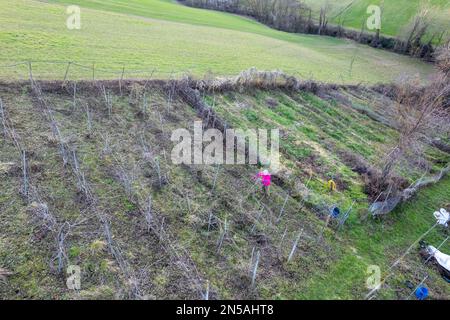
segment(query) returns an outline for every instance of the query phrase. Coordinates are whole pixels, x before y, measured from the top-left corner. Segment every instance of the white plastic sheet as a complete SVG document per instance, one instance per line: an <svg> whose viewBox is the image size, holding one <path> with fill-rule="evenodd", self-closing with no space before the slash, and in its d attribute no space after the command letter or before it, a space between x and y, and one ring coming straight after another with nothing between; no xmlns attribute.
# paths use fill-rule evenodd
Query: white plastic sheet
<svg viewBox="0 0 450 320"><path fill-rule="evenodd" d="M438 211L434 212L434 216L439 224L448 227L448 224L450 220L450 214L445 209L441 208L440 211Z"/></svg>
<svg viewBox="0 0 450 320"><path fill-rule="evenodd" d="M441 266L450 272L450 256L443 253L439 251L439 250L432 246L428 246L427 248L428 252L432 255Z"/></svg>

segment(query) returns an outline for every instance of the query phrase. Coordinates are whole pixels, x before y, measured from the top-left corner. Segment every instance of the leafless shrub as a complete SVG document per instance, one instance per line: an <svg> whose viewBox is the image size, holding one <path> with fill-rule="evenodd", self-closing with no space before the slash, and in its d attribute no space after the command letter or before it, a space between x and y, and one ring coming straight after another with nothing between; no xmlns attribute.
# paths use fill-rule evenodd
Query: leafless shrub
<svg viewBox="0 0 450 320"><path fill-rule="evenodd" d="M33 91L37 100L38 100L40 106L47 118L50 124L51 129L54 139L58 142L59 150L61 157L62 157L64 166L68 165L69 157L69 153L68 148L63 138L61 133L57 122L53 115L53 111L49 108L44 98L41 90L39 84L36 83Z"/></svg>
<svg viewBox="0 0 450 320"><path fill-rule="evenodd" d="M139 282L133 273L128 263L125 259L120 249L116 244L113 238L111 230L110 223L107 218L104 214L99 214L99 218L102 224L104 234L110 254L113 256L123 274L128 281L128 285L131 285L130 292L133 298L142 298L141 290L139 287Z"/></svg>
<svg viewBox="0 0 450 320"><path fill-rule="evenodd" d="M147 224L147 231L148 233L151 229L153 222L153 218L152 199L151 195L149 195L146 208L145 209L144 214L145 220Z"/></svg>
<svg viewBox="0 0 450 320"><path fill-rule="evenodd" d="M55 217L50 211L47 203L42 200L36 188L30 185L29 197L32 201L27 209L32 218L32 223L40 228L40 233L45 235L49 233L53 235L55 239L55 253L50 262L50 267L58 273L61 273L68 260L65 245L65 239L69 236L72 227L77 225L82 222L76 223L72 226L67 222L59 223ZM57 266L54 265L54 261L57 261Z"/></svg>
<svg viewBox="0 0 450 320"><path fill-rule="evenodd" d="M163 176L161 172L161 168L159 158L157 157L153 157L152 164L153 162L153 166L157 173L159 185L159 188L162 188L163 186L167 181Z"/></svg>
<svg viewBox="0 0 450 320"><path fill-rule="evenodd" d="M442 15L442 9L436 6L432 6L429 1L422 1L419 6L417 13L410 22L410 23L403 28L398 36L394 50L406 54L430 60L434 50L433 45L435 43L442 43L442 39L446 32L446 27L448 27L448 23Z"/></svg>
<svg viewBox="0 0 450 320"><path fill-rule="evenodd" d="M54 117L42 94L41 87L37 84L33 86L33 92L39 104L51 125L52 131L54 135L59 142L61 154L65 165L70 164L71 169L77 180L77 186L79 191L84 197L85 204L95 206L98 200L93 193L84 173L80 167L76 152L75 150L70 150L70 146L63 141L57 122ZM115 259L125 277L127 278L127 284L131 286L130 291L130 295L135 298L141 298L141 291L139 287L139 281L134 275L126 260L124 258L119 247L115 243L111 231L109 222L106 216L102 213L97 213L97 217L101 223L110 253ZM54 232L57 230L57 252L53 260L58 260L58 270L61 270L63 263L67 258L64 247L64 242L70 229L70 225L65 224L61 225L60 229L56 229L56 221L50 217L47 206L39 205L37 211L44 221L49 221L48 224ZM109 93L107 94L103 86L103 91L106 97L106 101L109 106L109 113L111 113L111 101L108 97ZM37 202L42 204L42 201Z"/></svg>
<svg viewBox="0 0 450 320"><path fill-rule="evenodd" d="M176 80L171 77L171 78L168 83L167 102L167 111L169 114L171 106L173 102L174 97L176 93L176 88L177 84Z"/></svg>
<svg viewBox="0 0 450 320"><path fill-rule="evenodd" d="M143 160L149 162L153 170L155 170L157 177L156 188L160 189L165 185L168 183L167 173L163 173L159 157L155 156L154 154L147 145L143 136L142 134L140 137L141 146L143 154Z"/></svg>
<svg viewBox="0 0 450 320"><path fill-rule="evenodd" d="M450 83L444 61L442 70L435 74L430 83L424 87L420 83L418 79L407 79L393 87L394 91L390 93L395 102L394 106L396 127L399 132L399 137L395 145L385 156L383 160L381 176L377 183L382 186L387 184L387 180L391 179L392 171L398 163L409 164L407 165L416 164L422 153L425 146L450 133ZM440 56L448 54L449 47L446 52L442 52ZM395 185L394 188L399 189Z"/></svg>
<svg viewBox="0 0 450 320"><path fill-rule="evenodd" d="M57 122L53 115L53 112L48 105L42 93L42 90L37 82L33 87L33 93L39 104L39 106L44 112L50 124L51 129L54 137L58 142L60 154L62 158L64 166L70 164L73 172L77 179L77 185L79 190L84 196L86 201L90 203L94 201L94 197L90 187L86 180L84 172L80 168L77 156L75 150L70 150L69 145L65 142L63 138ZM88 119L90 117L88 114Z"/></svg>
<svg viewBox="0 0 450 320"><path fill-rule="evenodd" d="M12 140L16 148L20 151L24 150L23 149L20 144L19 141L19 137L16 132L12 124L8 124L8 121L5 108L2 99L0 99L0 114L2 123L3 131L3 132L5 139L8 137Z"/></svg>
<svg viewBox="0 0 450 320"><path fill-rule="evenodd" d="M212 78L208 77L197 80L189 77L185 77L178 81L177 88L183 99L199 111L204 112L204 109L200 110L200 101L203 101L199 92L210 92L217 93L229 91L237 91L242 92L246 90L259 89L267 90L272 89L280 89L292 91L302 90L314 93L326 92L330 90L336 90L340 88L344 89L358 87L351 85L347 85L327 84L309 80L303 81L293 76L277 70L273 71L261 71L251 67L250 69L243 71L238 75L234 77L220 77ZM188 88L192 91L187 90Z"/></svg>
<svg viewBox="0 0 450 320"><path fill-rule="evenodd" d="M402 159L415 159L418 155L422 154L424 143L430 143L435 138L449 133L450 127L450 117L448 107L448 97L450 93L450 85L444 75L437 75L432 84L423 89L414 81L408 81L397 87L395 108L396 112L396 120L399 136L397 143L389 152L385 157L382 172L382 179L386 180L397 162Z"/></svg>
<svg viewBox="0 0 450 320"><path fill-rule="evenodd" d="M274 71L270 72L260 71L254 68L241 72L234 80L233 85L242 91L246 88L251 87L255 87L259 88L266 89L276 88L282 85L293 89L298 88L299 83L295 77L288 76L280 71Z"/></svg>
<svg viewBox="0 0 450 320"><path fill-rule="evenodd" d="M218 229L220 225L220 221L218 217L215 215L214 215L212 210L211 209L207 215L208 215L207 219L207 223L205 223L204 227L206 227L208 234L213 230L214 230Z"/></svg>
<svg viewBox="0 0 450 320"><path fill-rule="evenodd" d="M15 142L16 146L21 153L22 157L22 174L23 178L22 193L28 202L30 203L27 209L32 218L32 222L40 228L42 233L47 233L49 232L55 235L56 247L56 253L50 264L52 265L54 260L58 261L57 273L60 273L67 259L64 242L69 233L70 226L67 222L59 225L55 217L50 211L47 203L42 200L36 187L32 185L30 181L28 160L26 151L20 147L18 135L15 132L13 128L11 129L5 125L5 129L12 132L8 133ZM45 105L40 88L32 79L30 74L30 76L32 83L32 88L36 93L41 104L43 108ZM56 123L48 109L46 111L50 116L53 125L52 128L56 128L56 132L59 133ZM6 125L6 119L4 115L4 111L2 106L2 119Z"/></svg>
<svg viewBox="0 0 450 320"><path fill-rule="evenodd" d="M404 190L405 186L399 185L399 180L395 178L394 169L399 163L412 169L417 166L426 145L431 144L442 136L447 136L450 132L450 110L449 106L450 88L450 82L444 68L441 72L435 74L430 84L424 87L417 81L405 81L395 87L395 92L391 93L395 102L395 120L399 135L396 145L391 149L383 159L382 170L380 176L372 177L369 184L376 189L381 190L380 194L371 206L370 210L375 215L382 215L390 212L400 203L407 200L421 187L442 178L448 172L447 168L443 169L437 176L426 180L421 179L415 184ZM381 201L378 199L382 194L385 199Z"/></svg>
<svg viewBox="0 0 450 320"><path fill-rule="evenodd" d="M105 104L107 108L108 113L108 117L111 117L112 113L112 104L113 106L112 100L112 96L110 92L111 91L106 90L105 86L103 85L102 84L101 88L105 102Z"/></svg>
<svg viewBox="0 0 450 320"><path fill-rule="evenodd" d="M111 143L111 139L108 134L104 135L101 133L100 132L100 136L103 141L102 155L104 156L106 155L110 155L112 154Z"/></svg>
<svg viewBox="0 0 450 320"><path fill-rule="evenodd" d="M326 29L328 24L328 13L330 9L330 4L327 0L321 7L320 10L319 21L318 32L319 36L322 32L322 30Z"/></svg>
<svg viewBox="0 0 450 320"><path fill-rule="evenodd" d="M57 140L58 141L59 151L63 161L63 165L65 166L68 164L69 160L69 156L70 150L69 152L68 147L65 142L64 142L62 137L56 124L56 122L52 121L52 129L54 136Z"/></svg>
<svg viewBox="0 0 450 320"><path fill-rule="evenodd" d="M404 41L397 42L397 45L402 47L401 49L404 53L408 53L416 43L420 43L421 39L426 33L427 29L429 26L429 10L426 8L421 8L417 14L414 18L410 25L407 26L402 35Z"/></svg>
<svg viewBox="0 0 450 320"><path fill-rule="evenodd" d="M225 220L221 227L221 232L218 239L217 244L217 252L220 253L224 241L227 236L228 232L228 223L226 218Z"/></svg>
<svg viewBox="0 0 450 320"><path fill-rule="evenodd" d="M195 264L190 257L189 253L183 248L179 242L172 240L176 237L173 236L165 225L165 217L161 215L156 215L153 210L150 196L144 200L132 189L130 195L146 223L148 229L153 235L157 237L162 248L168 255L174 265L178 266L183 273L184 277L189 280L199 297L204 297L203 287L203 283ZM145 142L143 135L140 135L140 142L144 161L152 161L153 155ZM120 168L122 167L121 163L118 158L113 155L113 157L116 161L116 165ZM105 228L105 234L107 235L107 239L110 238L110 232L108 232L108 228ZM164 175L161 174L161 180Z"/></svg>
<svg viewBox="0 0 450 320"><path fill-rule="evenodd" d="M126 278L128 280L127 284L131 286L130 291L132 297L140 299L143 295L141 290L139 286L139 282L137 278L132 271L128 263L125 259L119 247L115 242L112 235L110 223L107 218L102 212L98 216L103 228L104 236L110 253L114 258L123 274Z"/></svg>
<svg viewBox="0 0 450 320"><path fill-rule="evenodd" d="M68 235L70 231L70 226L68 223L64 223L60 228L56 238L57 238L57 251L56 255L54 259L58 261L57 272L61 273L65 264L65 261L69 261L66 253L65 244L65 240Z"/></svg>
<svg viewBox="0 0 450 320"><path fill-rule="evenodd" d="M86 115L87 127L88 135L89 137L92 133L92 121L91 114L89 110L89 105L87 104L85 105Z"/></svg>
<svg viewBox="0 0 450 320"><path fill-rule="evenodd" d="M50 212L48 206L45 202L39 201L41 202L33 202L29 205L28 210L30 214L33 218L33 220L36 224L49 231L55 232L56 230L57 222L54 216Z"/></svg>
<svg viewBox="0 0 450 320"><path fill-rule="evenodd" d="M116 172L117 178L124 188L126 195L131 199L133 195L134 191L134 187L133 187L135 179L134 175L132 172L131 174L126 171L122 168L119 168Z"/></svg>
<svg viewBox="0 0 450 320"><path fill-rule="evenodd" d="M129 102L131 105L138 106L139 102L140 101L141 101L145 91L145 87L138 83L134 83L130 86L129 91Z"/></svg>
<svg viewBox="0 0 450 320"><path fill-rule="evenodd" d="M72 150L71 155L71 164L72 170L77 179L77 183L78 189L84 196L86 202L90 203L94 201L94 197L92 193L91 189L85 177L85 176L84 172L80 169L79 162L75 150Z"/></svg>
<svg viewBox="0 0 450 320"><path fill-rule="evenodd" d="M353 171L361 175L368 174L366 175L371 176L375 174L376 168L375 168L368 163L363 157L350 151L346 150L339 150L338 153L341 160Z"/></svg>

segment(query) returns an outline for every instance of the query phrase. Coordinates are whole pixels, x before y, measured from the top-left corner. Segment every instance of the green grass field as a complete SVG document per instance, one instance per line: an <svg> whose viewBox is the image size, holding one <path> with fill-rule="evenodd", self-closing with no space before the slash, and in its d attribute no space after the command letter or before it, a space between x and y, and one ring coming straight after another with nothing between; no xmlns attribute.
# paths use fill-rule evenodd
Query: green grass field
<svg viewBox="0 0 450 320"><path fill-rule="evenodd" d="M72 65L69 71L69 79L92 78L92 65L95 64L95 78L118 78L124 65L126 69L125 78L146 78L156 69L154 76L167 77L173 72L181 73L189 71L196 75L202 75L209 71L219 75L235 74L251 67L266 70L278 69L306 78L332 82L358 82L369 83L390 81L404 74L418 74L424 78L432 71L432 66L415 59L358 45L348 41L325 37L292 34L276 31L248 19L224 13L188 8L169 1L150 0L116 1L70 1L81 6L81 30L67 30L66 25L67 17L63 0L46 2L26 0L12 2L1 0L0 21L1 66L29 60L54 62L33 62L33 73L37 79L63 79L68 61L78 62L86 67ZM28 66L22 65L17 67L1 68L0 75L2 79L28 79Z"/></svg>
<svg viewBox="0 0 450 320"><path fill-rule="evenodd" d="M382 15L381 28L381 32L386 35L397 36L401 31L415 16L423 4L427 4L428 8L433 8L433 16L436 22L441 24L446 23L448 29L450 21L448 17L450 13L450 2L446 0L431 0L429 1L419 0L339 0L306 0L306 3L313 8L317 12L324 3L328 2L332 8L331 11L332 22L338 23L339 19L335 16L351 3L349 9L342 14L341 18L344 22L344 26L357 29L361 29L362 24L369 16L367 9L369 5L380 5L384 2L384 7Z"/></svg>

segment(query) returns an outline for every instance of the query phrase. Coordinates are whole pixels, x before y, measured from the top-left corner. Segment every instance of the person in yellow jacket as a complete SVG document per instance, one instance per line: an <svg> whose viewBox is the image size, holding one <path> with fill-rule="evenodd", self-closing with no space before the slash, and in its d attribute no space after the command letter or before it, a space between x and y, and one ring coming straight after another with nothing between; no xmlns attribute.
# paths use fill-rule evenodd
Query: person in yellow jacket
<svg viewBox="0 0 450 320"><path fill-rule="evenodd" d="M336 183L332 180L330 179L327 183L327 188L331 191L336 191Z"/></svg>

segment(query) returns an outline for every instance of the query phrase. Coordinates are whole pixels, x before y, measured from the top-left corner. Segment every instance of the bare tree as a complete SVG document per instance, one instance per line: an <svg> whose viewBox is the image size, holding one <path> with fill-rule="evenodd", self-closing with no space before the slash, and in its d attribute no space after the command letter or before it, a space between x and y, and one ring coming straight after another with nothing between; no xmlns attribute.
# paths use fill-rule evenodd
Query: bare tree
<svg viewBox="0 0 450 320"><path fill-rule="evenodd" d="M319 19L318 33L319 35L327 28L328 22L328 13L330 9L330 5L328 1L327 1L321 6L320 10Z"/></svg>
<svg viewBox="0 0 450 320"><path fill-rule="evenodd" d="M402 52L406 54L410 53L415 54L417 49L421 47L422 39L426 34L431 22L431 9L429 3L426 1L422 1L419 10L412 20L400 33L398 37L400 41L397 41L397 49Z"/></svg>
<svg viewBox="0 0 450 320"><path fill-rule="evenodd" d="M396 175L394 169L400 164L404 167L414 168L425 167L425 175L429 169L423 156L425 148L429 145L434 145L436 140L442 137L447 137L450 133L450 85L448 67L448 46L442 50L437 58L440 70L426 86L422 86L418 80L408 80L396 85L390 94L394 100L393 115L395 126L399 134L395 144L383 158L381 174L373 176L370 182L370 188L380 193L371 206L371 210L373 215L385 214L391 211L401 202L405 201L420 188L441 179L449 170L447 166L440 173L430 180L423 177L407 188L400 186L401 180ZM384 200L380 199L382 193Z"/></svg>
<svg viewBox="0 0 450 320"><path fill-rule="evenodd" d="M399 132L399 136L396 144L385 157L382 172L382 180L385 181L391 173L396 163L403 158L416 159L423 151L424 142L429 142L449 131L449 122L448 98L450 91L450 85L446 76L442 74L437 76L431 84L425 88L420 88L417 82L413 81L408 81L396 87L395 100L395 113L396 117L395 121Z"/></svg>

